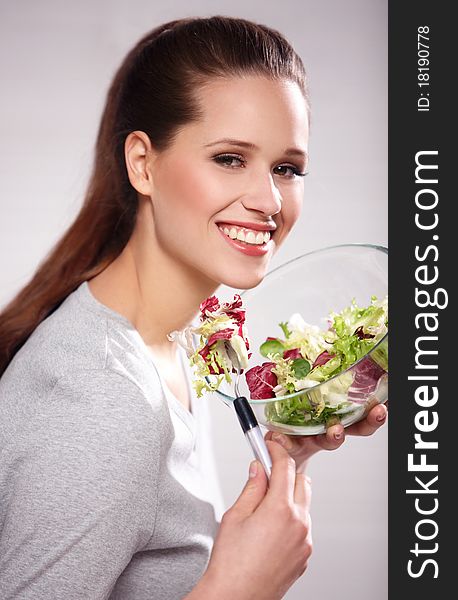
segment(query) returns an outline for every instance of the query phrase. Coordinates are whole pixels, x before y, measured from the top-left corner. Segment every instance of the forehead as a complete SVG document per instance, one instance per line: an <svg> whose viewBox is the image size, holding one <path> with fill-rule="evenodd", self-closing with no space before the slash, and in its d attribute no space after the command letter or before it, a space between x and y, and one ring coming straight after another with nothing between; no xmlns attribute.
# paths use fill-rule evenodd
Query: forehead
<svg viewBox="0 0 458 600"><path fill-rule="evenodd" d="M279 149L285 147L296 146L306 149L308 142L308 118L307 105L301 90L296 83L284 80L276 82L258 75L211 80L199 88L197 95L198 104L202 113L201 119L186 126L183 131L184 137L199 143L205 144L217 138L227 137L241 139L265 147Z"/></svg>

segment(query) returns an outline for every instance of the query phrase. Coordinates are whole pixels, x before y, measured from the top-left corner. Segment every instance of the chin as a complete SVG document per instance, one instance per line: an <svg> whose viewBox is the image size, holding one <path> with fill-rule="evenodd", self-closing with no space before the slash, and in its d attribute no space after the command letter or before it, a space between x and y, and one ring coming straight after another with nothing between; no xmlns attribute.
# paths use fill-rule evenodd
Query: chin
<svg viewBox="0 0 458 600"><path fill-rule="evenodd" d="M258 272L236 272L229 274L227 274L223 277L221 277L221 283L225 285L236 289L245 290L251 289L255 287L260 284L263 280L267 272L266 268Z"/></svg>

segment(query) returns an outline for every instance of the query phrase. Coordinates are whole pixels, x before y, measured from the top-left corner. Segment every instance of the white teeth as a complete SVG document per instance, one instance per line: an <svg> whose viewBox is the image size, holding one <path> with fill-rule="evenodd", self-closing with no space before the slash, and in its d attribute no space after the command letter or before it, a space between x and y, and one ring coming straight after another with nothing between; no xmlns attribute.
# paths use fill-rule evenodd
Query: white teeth
<svg viewBox="0 0 458 600"><path fill-rule="evenodd" d="M226 235L232 239L242 241L249 244L256 245L261 245L270 241L271 235L269 231L262 232L258 232L244 228L243 229L234 227L220 226L220 228L224 233Z"/></svg>

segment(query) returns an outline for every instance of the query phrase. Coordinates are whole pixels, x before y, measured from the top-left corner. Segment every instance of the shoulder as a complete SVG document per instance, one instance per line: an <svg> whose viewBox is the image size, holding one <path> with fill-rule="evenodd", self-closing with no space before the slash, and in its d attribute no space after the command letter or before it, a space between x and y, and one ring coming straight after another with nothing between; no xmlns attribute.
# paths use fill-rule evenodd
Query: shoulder
<svg viewBox="0 0 458 600"><path fill-rule="evenodd" d="M106 336L107 324L105 319L86 310L71 295L64 300L57 310L42 321L33 331L12 359L0 380L0 392L2 403L21 405L24 398L32 411L36 401L50 394L57 381L67 373L89 369L103 369L106 363ZM26 410L25 404L22 408Z"/></svg>
<svg viewBox="0 0 458 600"><path fill-rule="evenodd" d="M38 325L14 358L19 363L26 363L34 365L45 373L57 377L63 374L69 369L102 368L106 362L106 338L108 325L106 317L88 310L71 293L58 308Z"/></svg>
<svg viewBox="0 0 458 600"><path fill-rule="evenodd" d="M57 380L49 396L42 402L34 420L35 427L51 437L59 433L79 434L82 438L86 438L89 443L97 446L110 445L119 445L123 440L127 443L134 440L136 448L149 442L151 437L159 433L161 416L160 411L154 410L157 405L137 383L124 374L108 368L75 370L68 372ZM50 430L51 424L55 430Z"/></svg>
<svg viewBox="0 0 458 600"><path fill-rule="evenodd" d="M151 499L150 495L156 486L160 461L164 422L151 411L147 397L138 386L123 375L112 371L93 369L67 373L58 380L50 395L41 402L28 420L23 419L5 449L4 466L15 466L12 476L35 486L45 484L52 494L58 492L64 496L79 497L84 492L88 508L98 502L118 503L127 497Z"/></svg>
<svg viewBox="0 0 458 600"><path fill-rule="evenodd" d="M65 414L68 420L73 411L74 419L83 418L86 412L106 423L127 420L131 426L144 428L153 415L156 422L161 415L163 403L161 386L154 369L149 368L131 337L131 332L113 322L102 313L87 308L77 294L72 294L36 328L15 356L0 379L0 427L0 437L13 438L24 423L42 414L50 414L56 420L61 413L63 427Z"/></svg>
<svg viewBox="0 0 458 600"><path fill-rule="evenodd" d="M50 392L39 399L23 397L19 404L1 402L3 415L11 427L0 426L0 432L4 447L12 458L20 456L32 463L40 458L48 464L65 461L68 471L84 469L86 464L95 464L99 462L107 477L109 473L116 478L124 474L128 478L149 469L151 462L157 463L161 452L162 439L167 429L166 413L160 400L149 395L125 375L109 369L86 369L71 371L60 377Z"/></svg>

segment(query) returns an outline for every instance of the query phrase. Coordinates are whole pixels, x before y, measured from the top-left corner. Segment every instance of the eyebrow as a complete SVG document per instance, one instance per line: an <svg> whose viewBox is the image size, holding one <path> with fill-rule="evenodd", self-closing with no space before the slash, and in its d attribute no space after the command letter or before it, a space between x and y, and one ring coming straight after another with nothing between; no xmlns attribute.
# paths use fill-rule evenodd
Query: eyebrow
<svg viewBox="0 0 458 600"><path fill-rule="evenodd" d="M210 147L215 145L224 143L235 146L246 148L252 150L259 150L258 146L252 143L244 141L231 138L223 138L213 142L205 145L205 147ZM285 150L284 154L288 156L297 156L308 160L308 154L304 151L297 148L289 148Z"/></svg>

